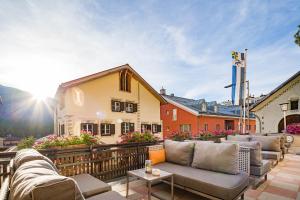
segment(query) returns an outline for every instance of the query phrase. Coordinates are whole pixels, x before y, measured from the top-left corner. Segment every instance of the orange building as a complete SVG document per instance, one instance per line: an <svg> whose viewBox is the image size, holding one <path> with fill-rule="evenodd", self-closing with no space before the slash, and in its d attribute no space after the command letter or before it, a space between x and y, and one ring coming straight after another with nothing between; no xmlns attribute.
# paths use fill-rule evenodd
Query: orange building
<svg viewBox="0 0 300 200"><path fill-rule="evenodd" d="M239 124L240 108L236 106L228 106L217 104L216 100L212 102L207 102L203 99L198 100L190 99L175 96L172 94L167 96L164 89L162 89L161 93L164 98L168 103L161 106L161 117L163 124L163 134L165 139L173 133L185 132L192 133L193 136L197 136L200 132L208 132L212 133L221 131L232 130L235 132L239 132ZM246 127L246 131L250 133L255 133L255 119L252 115L249 121L249 126Z"/></svg>

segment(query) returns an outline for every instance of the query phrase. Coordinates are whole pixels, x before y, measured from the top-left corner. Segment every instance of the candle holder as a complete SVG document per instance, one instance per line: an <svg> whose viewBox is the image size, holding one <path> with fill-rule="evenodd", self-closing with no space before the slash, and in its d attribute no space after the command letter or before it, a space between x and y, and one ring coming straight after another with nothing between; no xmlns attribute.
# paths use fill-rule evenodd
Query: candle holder
<svg viewBox="0 0 300 200"><path fill-rule="evenodd" d="M145 172L151 174L152 172L152 165L151 160L145 160Z"/></svg>

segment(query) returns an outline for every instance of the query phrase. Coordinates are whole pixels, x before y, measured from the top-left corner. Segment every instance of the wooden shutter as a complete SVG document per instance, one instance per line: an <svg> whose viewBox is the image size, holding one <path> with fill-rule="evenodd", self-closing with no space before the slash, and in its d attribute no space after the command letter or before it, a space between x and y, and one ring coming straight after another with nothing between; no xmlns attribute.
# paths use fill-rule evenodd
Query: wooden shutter
<svg viewBox="0 0 300 200"><path fill-rule="evenodd" d="M115 124L110 124L110 133L111 135L115 134Z"/></svg>
<svg viewBox="0 0 300 200"><path fill-rule="evenodd" d="M125 122L122 122L121 125L121 134L124 134L125 132Z"/></svg>
<svg viewBox="0 0 300 200"><path fill-rule="evenodd" d="M81 123L80 126L80 131L84 131L83 130L84 123Z"/></svg>
<svg viewBox="0 0 300 200"><path fill-rule="evenodd" d="M124 102L120 102L120 110L121 112L124 111L124 105L125 107L124 103L125 104Z"/></svg>
<svg viewBox="0 0 300 200"><path fill-rule="evenodd" d="M157 125L157 132L161 132L161 125Z"/></svg>
<svg viewBox="0 0 300 200"><path fill-rule="evenodd" d="M130 132L134 132L134 123L129 123L129 130Z"/></svg>
<svg viewBox="0 0 300 200"><path fill-rule="evenodd" d="M115 108L115 101L113 100L111 100L111 109L114 113L116 111Z"/></svg>
<svg viewBox="0 0 300 200"><path fill-rule="evenodd" d="M100 127L101 136L102 135L106 134L105 133L105 124L101 124Z"/></svg>
<svg viewBox="0 0 300 200"><path fill-rule="evenodd" d="M98 124L93 124L93 135L97 135L98 133Z"/></svg>
<svg viewBox="0 0 300 200"><path fill-rule="evenodd" d="M133 112L137 112L137 104L134 103L133 106Z"/></svg>

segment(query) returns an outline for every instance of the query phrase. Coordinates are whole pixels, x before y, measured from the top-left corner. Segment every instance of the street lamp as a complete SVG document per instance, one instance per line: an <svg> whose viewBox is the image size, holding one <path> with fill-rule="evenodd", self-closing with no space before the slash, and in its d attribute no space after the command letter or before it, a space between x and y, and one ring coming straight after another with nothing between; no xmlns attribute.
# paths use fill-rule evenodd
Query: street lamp
<svg viewBox="0 0 300 200"><path fill-rule="evenodd" d="M284 122L284 129L286 132L286 112L288 109L288 103L282 103L280 104L279 104L281 108L282 112L283 110Z"/></svg>

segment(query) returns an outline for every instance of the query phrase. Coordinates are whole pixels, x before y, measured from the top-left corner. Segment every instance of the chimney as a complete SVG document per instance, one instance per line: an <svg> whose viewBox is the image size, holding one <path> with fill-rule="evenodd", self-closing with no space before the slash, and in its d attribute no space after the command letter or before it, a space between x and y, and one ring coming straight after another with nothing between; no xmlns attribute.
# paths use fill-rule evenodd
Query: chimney
<svg viewBox="0 0 300 200"><path fill-rule="evenodd" d="M166 89L164 89L163 86L160 90L160 94L162 95L166 95Z"/></svg>

